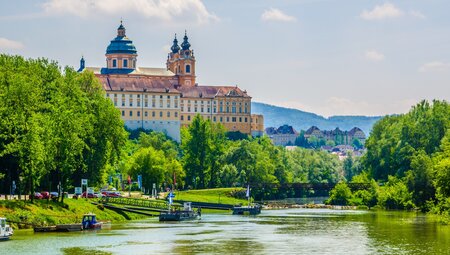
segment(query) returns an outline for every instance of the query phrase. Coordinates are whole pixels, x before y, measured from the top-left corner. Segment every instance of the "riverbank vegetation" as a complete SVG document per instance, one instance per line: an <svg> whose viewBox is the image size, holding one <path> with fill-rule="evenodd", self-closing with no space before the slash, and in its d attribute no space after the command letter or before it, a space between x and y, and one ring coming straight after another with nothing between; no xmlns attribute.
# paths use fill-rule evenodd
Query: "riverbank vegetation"
<svg viewBox="0 0 450 255"><path fill-rule="evenodd" d="M87 201L83 199L73 200L75 199L66 199L63 203L44 200L27 201L9 200L0 200L0 215L7 218L10 221L18 228L30 228L34 225L39 226L47 226L59 224L67 224L80 223L84 213L92 212L96 214L99 221L123 222L127 220L140 219L146 217L141 215L125 212L123 211L119 212L107 209L103 207L92 204L91 200Z"/></svg>
<svg viewBox="0 0 450 255"><path fill-rule="evenodd" d="M371 134L366 143L367 152L360 161L365 173L354 177L351 182L366 182L372 184L369 190L351 191L345 183L339 184L330 194L329 203L334 204L364 205L371 206L377 205L389 209L411 209L416 208L423 211L437 213L449 219L450 207L450 108L449 102L436 100L431 103L424 101L413 107L407 114L385 117L375 124Z"/></svg>

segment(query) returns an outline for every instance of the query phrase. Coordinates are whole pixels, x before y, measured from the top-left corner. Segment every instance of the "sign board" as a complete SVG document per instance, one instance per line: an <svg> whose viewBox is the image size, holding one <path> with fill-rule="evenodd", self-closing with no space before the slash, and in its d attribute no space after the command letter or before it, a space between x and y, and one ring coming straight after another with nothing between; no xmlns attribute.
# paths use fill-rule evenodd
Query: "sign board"
<svg viewBox="0 0 450 255"><path fill-rule="evenodd" d="M142 187L142 175L138 175L137 178L138 176L138 186L140 190Z"/></svg>
<svg viewBox="0 0 450 255"><path fill-rule="evenodd" d="M82 193L82 187L75 187L75 192L73 192L77 195L81 195Z"/></svg>
<svg viewBox="0 0 450 255"><path fill-rule="evenodd" d="M87 187L87 193L90 194L94 194L94 187Z"/></svg>
<svg viewBox="0 0 450 255"><path fill-rule="evenodd" d="M81 185L88 185L88 180L86 179L81 179Z"/></svg>

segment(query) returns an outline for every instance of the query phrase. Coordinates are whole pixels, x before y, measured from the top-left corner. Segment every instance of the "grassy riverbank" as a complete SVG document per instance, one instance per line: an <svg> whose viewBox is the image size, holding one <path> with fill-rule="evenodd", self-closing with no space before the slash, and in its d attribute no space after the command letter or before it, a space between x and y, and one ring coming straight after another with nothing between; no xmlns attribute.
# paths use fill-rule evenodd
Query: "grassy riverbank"
<svg viewBox="0 0 450 255"><path fill-rule="evenodd" d="M219 203L224 204L243 204L247 203L245 196L246 189L242 188L218 188L214 189L191 190L185 191L176 191L174 200L179 200L197 202Z"/></svg>
<svg viewBox="0 0 450 255"><path fill-rule="evenodd" d="M94 200L74 199L66 199L63 204L45 200L36 200L32 203L29 201L7 200L0 201L0 217L5 217L9 220L16 222L21 222L39 225L47 225L64 224L80 222L83 214L91 212L97 215L98 220L103 221L120 222L128 220L144 218L145 216L124 212L118 212L101 207L90 203ZM12 225L16 228L31 228L31 225L13 223Z"/></svg>

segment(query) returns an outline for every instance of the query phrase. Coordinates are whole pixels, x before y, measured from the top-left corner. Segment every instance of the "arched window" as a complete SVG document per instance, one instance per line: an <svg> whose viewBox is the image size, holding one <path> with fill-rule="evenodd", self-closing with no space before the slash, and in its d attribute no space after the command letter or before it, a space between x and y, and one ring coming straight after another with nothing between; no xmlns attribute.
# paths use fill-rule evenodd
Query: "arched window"
<svg viewBox="0 0 450 255"><path fill-rule="evenodd" d="M191 71L191 66L190 65L186 65L186 73L190 73Z"/></svg>

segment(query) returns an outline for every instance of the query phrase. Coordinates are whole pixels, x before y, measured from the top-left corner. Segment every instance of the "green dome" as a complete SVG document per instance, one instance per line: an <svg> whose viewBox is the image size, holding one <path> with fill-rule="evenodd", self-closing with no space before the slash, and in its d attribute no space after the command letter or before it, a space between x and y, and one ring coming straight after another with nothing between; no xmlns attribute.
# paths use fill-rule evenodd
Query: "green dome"
<svg viewBox="0 0 450 255"><path fill-rule="evenodd" d="M109 45L106 50L106 54L113 54L120 53L130 54L134 54L138 53L133 43L125 34L125 28L122 24L122 20L121 23L117 30L117 37L111 41Z"/></svg>
<svg viewBox="0 0 450 255"><path fill-rule="evenodd" d="M124 53L127 54L135 54L138 52L133 44L133 42L126 37L116 37L113 41L112 39L106 50L106 54Z"/></svg>

